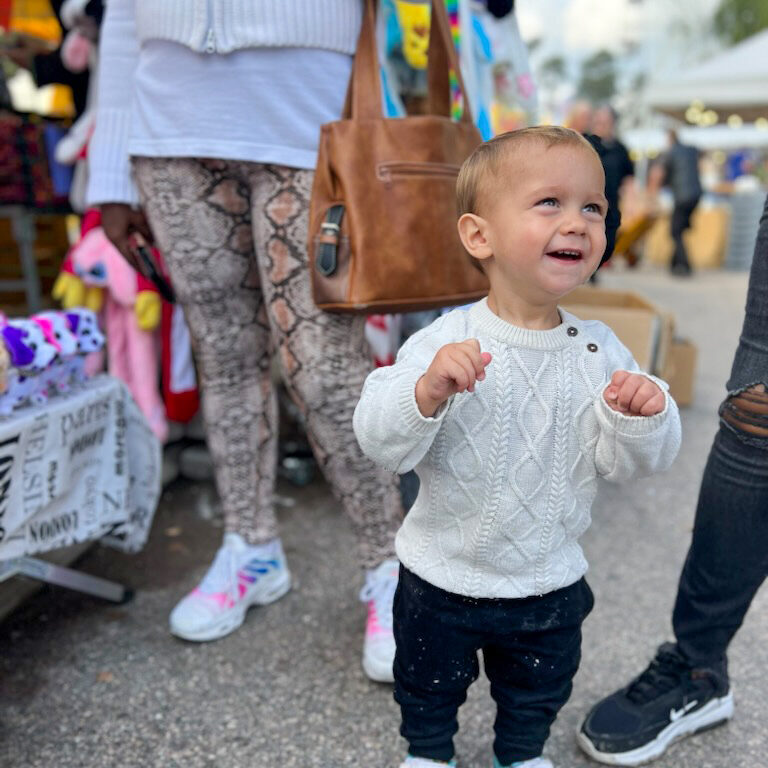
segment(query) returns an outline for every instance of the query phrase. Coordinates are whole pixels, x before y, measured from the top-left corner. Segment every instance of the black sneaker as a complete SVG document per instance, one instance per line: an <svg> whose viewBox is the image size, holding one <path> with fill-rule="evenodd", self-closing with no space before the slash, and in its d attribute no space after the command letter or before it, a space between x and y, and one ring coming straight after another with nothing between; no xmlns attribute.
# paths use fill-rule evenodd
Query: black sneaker
<svg viewBox="0 0 768 768"><path fill-rule="evenodd" d="M691 668L672 642L659 646L656 656L645 671L627 686L596 704L586 717L577 735L578 744L588 756L599 762L611 765L636 766L660 757L672 743L687 736L723 723L733 715L733 700L730 692L725 658L713 667Z"/></svg>

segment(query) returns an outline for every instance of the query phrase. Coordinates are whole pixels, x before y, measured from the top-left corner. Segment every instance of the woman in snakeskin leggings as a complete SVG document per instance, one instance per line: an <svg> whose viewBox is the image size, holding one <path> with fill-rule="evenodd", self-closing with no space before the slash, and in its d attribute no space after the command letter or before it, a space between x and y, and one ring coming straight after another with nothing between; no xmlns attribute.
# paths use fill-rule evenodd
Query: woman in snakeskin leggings
<svg viewBox="0 0 768 768"><path fill-rule="evenodd" d="M367 570L363 599L370 604L362 664L373 679L390 680L394 645L391 632L391 601L398 573L392 544L402 513L395 478L377 469L361 454L351 428L352 411L371 363L363 332L364 319L321 313L312 302L306 249L309 199L320 125L340 116L362 12L361 0L230 2L226 7L182 0L111 0L102 32L97 128L91 146L90 204L101 204L106 233L129 261L131 233L150 231L162 251L192 334L204 404L204 418L226 525L223 545L201 583L175 607L170 617L171 632L188 640L216 640L242 625L248 606L272 602L290 589L290 577L281 545L273 504L277 451L277 404L270 374L271 357L276 351L288 391L305 416L308 435L319 464L357 533L361 565Z"/></svg>

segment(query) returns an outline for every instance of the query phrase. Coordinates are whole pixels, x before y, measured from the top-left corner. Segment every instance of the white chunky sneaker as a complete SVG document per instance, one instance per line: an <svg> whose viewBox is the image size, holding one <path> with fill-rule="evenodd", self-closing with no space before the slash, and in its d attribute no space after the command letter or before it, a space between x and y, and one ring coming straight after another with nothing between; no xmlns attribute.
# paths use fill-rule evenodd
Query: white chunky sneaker
<svg viewBox="0 0 768 768"><path fill-rule="evenodd" d="M211 566L200 584L177 604L170 616L170 630L172 634L189 641L209 641L224 637L242 625L248 608L253 605L265 605L277 600L289 591L292 582L280 541L276 539L264 545L250 547L238 533L226 533L222 547L218 551Z"/></svg>
<svg viewBox="0 0 768 768"><path fill-rule="evenodd" d="M392 607L399 574L399 563L395 558L383 562L375 569L368 572L366 576L366 582L360 594L360 600L368 604L368 611L364 643L362 663L366 675L372 680L379 682L394 682L393 667L395 652L395 642L392 627Z"/></svg>
<svg viewBox="0 0 768 768"><path fill-rule="evenodd" d="M540 757L529 759L530 760L514 762L506 766L502 766L498 759L494 757L494 768L554 768L554 767L550 760Z"/></svg>
<svg viewBox="0 0 768 768"><path fill-rule="evenodd" d="M444 768L447 766L455 768L456 764L456 760L452 760L448 763L420 757L415 757L409 754L399 768L438 768L441 766Z"/></svg>

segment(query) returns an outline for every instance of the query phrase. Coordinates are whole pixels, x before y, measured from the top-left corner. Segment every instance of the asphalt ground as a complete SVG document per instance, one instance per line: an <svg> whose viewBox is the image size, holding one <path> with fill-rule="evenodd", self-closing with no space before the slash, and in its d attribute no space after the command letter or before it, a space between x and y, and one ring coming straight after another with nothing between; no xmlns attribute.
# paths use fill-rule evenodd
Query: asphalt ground
<svg viewBox="0 0 768 768"><path fill-rule="evenodd" d="M279 517L295 587L275 605L251 611L243 628L216 643L192 644L175 639L167 632L167 615L177 600L201 578L221 539L221 519L212 485L177 481L165 492L147 548L133 557L96 546L77 564L82 570L130 584L137 592L131 604L115 606L60 589L45 588L0 624L0 766L7 768L138 768L160 766L171 768L329 768L339 766L396 768L406 749L398 734L399 715L389 686L367 681L359 664L366 608L356 599L363 578L355 562L352 533L322 480L298 490L281 480ZM663 475L621 486L602 486L593 510L593 525L583 539L597 606L584 625L583 661L571 699L556 722L545 752L559 768L593 766L575 747L574 730L591 704L640 672L660 642L671 637L670 615L681 565L688 545L701 474L717 423L716 412L738 338L747 283L746 273L704 272L688 280L674 280L659 270L617 271L604 275L603 285L638 291L676 313L679 334L696 342L700 352L694 405L683 411L684 446L673 468ZM768 703L764 679L768 666L768 590L762 589L730 651L730 666L737 711L731 724L677 744L656 764L665 768L743 768L768 766ZM491 768L493 707L482 675L461 711L457 750L461 768Z"/></svg>

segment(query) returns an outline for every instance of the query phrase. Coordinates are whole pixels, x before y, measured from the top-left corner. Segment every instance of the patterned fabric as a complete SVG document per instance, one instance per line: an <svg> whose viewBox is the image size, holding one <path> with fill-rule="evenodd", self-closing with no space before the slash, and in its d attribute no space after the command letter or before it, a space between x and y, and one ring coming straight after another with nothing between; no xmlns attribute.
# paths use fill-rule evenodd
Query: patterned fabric
<svg viewBox="0 0 768 768"><path fill-rule="evenodd" d="M306 250L308 205L312 176L309 171L243 162L186 159L136 158L134 164L142 202L166 262L189 325L198 366L206 427L228 531L237 531L252 545L277 536L277 524L272 505L277 455L277 403L270 374L271 351L276 349L287 389L303 413L316 459L354 526L358 539L362 566L370 568L393 556L393 538L402 516L397 483L390 474L376 468L359 450L351 428L352 413L372 360L363 336L364 318L321 313L312 302Z"/></svg>
<svg viewBox="0 0 768 768"><path fill-rule="evenodd" d="M601 393L615 370L639 371L636 361L608 327L596 321L585 322L562 310L563 323L552 330L530 330L505 323L482 300L467 310L453 310L410 338L399 352L396 365L375 370L367 379L354 419L355 432L366 454L388 469L405 472L415 467L421 482L419 494L396 537L396 551L403 565L426 581L449 592L472 597L513 598L544 594L576 582L588 568L578 540L588 526L599 475L612 482L667 469L680 446L680 420L674 401L667 396L664 411L651 417L629 417L608 408ZM458 394L444 404L433 419L421 416L414 398L415 384L443 345L475 338L493 357L474 393Z"/></svg>

